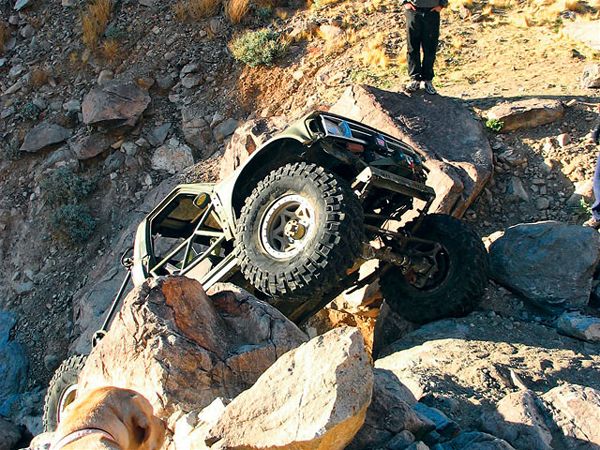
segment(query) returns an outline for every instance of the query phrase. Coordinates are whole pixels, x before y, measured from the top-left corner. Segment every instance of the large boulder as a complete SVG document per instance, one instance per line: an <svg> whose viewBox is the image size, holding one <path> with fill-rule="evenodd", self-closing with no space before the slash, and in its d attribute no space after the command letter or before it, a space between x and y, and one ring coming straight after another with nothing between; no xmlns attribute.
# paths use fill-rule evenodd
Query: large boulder
<svg viewBox="0 0 600 450"><path fill-rule="evenodd" d="M585 21L581 20L576 21L568 21L565 25L563 29L566 35L572 39L583 43L592 49L600 52L600 20Z"/></svg>
<svg viewBox="0 0 600 450"><path fill-rule="evenodd" d="M144 395L151 403L157 416L165 420L177 411L187 412L205 407L217 397L232 398L251 386L266 369L285 353L301 344L307 338L298 328L274 308L232 285L222 286L210 299L197 281L181 277L171 277L147 282L130 293L125 300L120 313L114 320L107 335L89 356L79 381L82 392L103 386L114 386L132 389Z"/></svg>
<svg viewBox="0 0 600 450"><path fill-rule="evenodd" d="M523 390L509 394L497 404L497 410L484 416L482 420L482 426L486 431L507 441L515 446L535 450L552 450L552 434L545 421L545 412L539 407L539 400L531 390Z"/></svg>
<svg viewBox="0 0 600 450"><path fill-rule="evenodd" d="M591 342L600 342L600 318L597 317L584 315L578 312L564 312L558 319L556 324L558 331L566 335Z"/></svg>
<svg viewBox="0 0 600 450"><path fill-rule="evenodd" d="M499 438L482 432L471 431L469 432L463 432L453 439L438 446L436 446L436 450L514 450L514 447L505 441ZM524 449L528 447L520 447Z"/></svg>
<svg viewBox="0 0 600 450"><path fill-rule="evenodd" d="M488 120L495 120L502 123L501 131L505 132L512 131L523 128L530 128L551 123L561 118L564 114L564 108L561 102L557 100L532 98L511 102L504 102L495 106L486 112L486 116Z"/></svg>
<svg viewBox="0 0 600 450"><path fill-rule="evenodd" d="M555 439L560 442L553 448L578 449L600 449L600 401L600 391L592 388L579 385L566 383L551 390L542 396L545 406L549 411L554 425L558 430Z"/></svg>
<svg viewBox="0 0 600 450"><path fill-rule="evenodd" d="M594 64L589 64L584 67L581 78L581 86L584 88L600 88L600 64L596 63L592 63Z"/></svg>
<svg viewBox="0 0 600 450"><path fill-rule="evenodd" d="M209 156L209 152L207 152L207 148L212 139L212 133L210 129L209 124L205 118L205 113L204 109L196 105L192 105L183 108L181 112L182 114L182 123L181 127L186 142L201 153L204 157Z"/></svg>
<svg viewBox="0 0 600 450"><path fill-rule="evenodd" d="M347 450L358 450L383 447L396 435L406 430L415 436L419 437L424 435L435 428L433 423L417 414L411 407L415 405L416 400L409 389L404 386L391 371L380 369L374 369L374 384L372 401L368 409L364 424L349 446Z"/></svg>
<svg viewBox="0 0 600 450"><path fill-rule="evenodd" d="M460 218L481 191L491 175L493 162L492 151L481 125L463 105L457 101L443 96L409 96L403 93L390 92L364 85L350 86L330 111L364 123L405 141L417 149L428 158L425 164L430 170L427 183L435 189L437 195L431 211L451 214ZM448 122L450 116L452 121Z"/></svg>
<svg viewBox="0 0 600 450"><path fill-rule="evenodd" d="M564 382L589 386L600 390L600 345L582 342L559 334L552 328L540 324L516 321L489 313L477 313L458 319L449 319L428 324L405 336L382 351L383 357L375 361L375 367L389 372L411 391L416 400L427 399L428 404L451 414L462 428L477 426L482 413L496 410L493 406L514 390L516 386L524 385L533 391L540 391Z"/></svg>
<svg viewBox="0 0 600 450"><path fill-rule="evenodd" d="M11 337L11 332L17 321L16 317L13 313L5 311L0 311L0 415L5 417L9 416L13 405L18 399L18 395L25 389L27 380L28 362L21 344L15 341Z"/></svg>
<svg viewBox="0 0 600 450"><path fill-rule="evenodd" d="M233 134L225 150L221 163L221 167L219 177L222 180L231 175L239 166L243 164L254 151L277 133L283 130L286 124L285 119L279 116L267 118L252 119L237 128Z"/></svg>
<svg viewBox="0 0 600 450"><path fill-rule="evenodd" d="M216 424L210 431L207 442L214 444L214 448L233 450L251 449L328 450L344 449L364 422L366 411L371 399L373 384L372 366L361 335L356 329L347 327L336 329L316 338L284 355L260 377L254 386L241 394L229 404Z"/></svg>
<svg viewBox="0 0 600 450"><path fill-rule="evenodd" d="M111 81L100 85L96 86L89 91L84 97L82 105L83 120L86 125L97 124L101 123L133 126L150 103L150 97L147 91L143 89L133 82Z"/></svg>
<svg viewBox="0 0 600 450"><path fill-rule="evenodd" d="M15 449L17 444L21 438L21 433L19 429L12 423L0 418L0 450L11 450Z"/></svg>
<svg viewBox="0 0 600 450"><path fill-rule="evenodd" d="M522 224L510 227L490 245L490 274L492 278L508 288L520 294L538 305L550 307L565 305L579 306L588 304L591 290L593 274L600 259L600 236L594 229L552 221Z"/></svg>
<svg viewBox="0 0 600 450"><path fill-rule="evenodd" d="M99 155L109 148L115 139L102 133L98 133L88 134L84 132L73 137L69 143L70 148L78 160L84 160L92 158Z"/></svg>
<svg viewBox="0 0 600 450"><path fill-rule="evenodd" d="M20 149L20 151L35 153L43 149L63 142L71 136L71 132L57 124L48 123L44 122L36 126L27 133Z"/></svg>

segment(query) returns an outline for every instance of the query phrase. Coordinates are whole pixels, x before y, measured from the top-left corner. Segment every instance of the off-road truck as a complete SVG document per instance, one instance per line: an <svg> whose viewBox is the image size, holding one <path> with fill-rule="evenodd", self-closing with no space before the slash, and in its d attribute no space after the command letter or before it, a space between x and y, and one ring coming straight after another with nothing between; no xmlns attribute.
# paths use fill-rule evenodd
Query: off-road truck
<svg viewBox="0 0 600 450"><path fill-rule="evenodd" d="M176 187L137 227L132 258L123 258L128 274L95 340L99 339L107 328L131 275L134 285L139 285L149 277L180 275L198 279L206 289L218 282L229 281L251 290L297 323L304 321L344 290L379 279L383 297L392 309L413 322L421 323L469 312L482 293L487 281L487 254L479 237L468 225L450 216L427 213L435 196L434 190L425 184L427 173L422 155L401 140L362 124L330 113L312 112L257 149L231 177L217 184L186 184ZM46 401L45 428L52 431L60 417L60 412L74 398L77 375L85 360L79 355L64 361L51 382ZM379 260L379 268L375 273L359 281L358 267L371 258ZM390 226L402 222L404 215L415 208L416 198L421 205L414 219L401 227Z"/></svg>

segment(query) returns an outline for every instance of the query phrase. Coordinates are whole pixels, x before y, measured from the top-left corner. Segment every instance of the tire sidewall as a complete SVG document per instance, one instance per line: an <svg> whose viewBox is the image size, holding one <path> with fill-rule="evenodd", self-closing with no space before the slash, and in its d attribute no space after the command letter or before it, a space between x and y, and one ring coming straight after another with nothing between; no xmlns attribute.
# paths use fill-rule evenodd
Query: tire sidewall
<svg viewBox="0 0 600 450"><path fill-rule="evenodd" d="M70 387L77 385L79 375L85 363L86 355L77 355L69 358L62 363L56 371L52 379L49 384L47 393L45 399L43 415L43 424L45 432L51 432L55 431L58 425L58 411L60 402L63 395Z"/></svg>

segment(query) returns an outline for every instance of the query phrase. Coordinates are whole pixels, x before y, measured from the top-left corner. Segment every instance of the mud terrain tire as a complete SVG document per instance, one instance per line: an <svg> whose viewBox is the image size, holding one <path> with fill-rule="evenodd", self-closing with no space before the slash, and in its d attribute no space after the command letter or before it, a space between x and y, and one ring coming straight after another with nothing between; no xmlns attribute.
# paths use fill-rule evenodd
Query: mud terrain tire
<svg viewBox="0 0 600 450"><path fill-rule="evenodd" d="M236 238L240 268L245 278L258 290L272 297L284 297L285 301L302 301L315 298L336 288L361 253L364 232L362 205L344 180L316 165L301 162L288 164L272 172L261 181L246 200L239 219ZM304 202L312 208L313 224L306 228L308 238L301 250L290 257L283 257L294 252L281 252L277 258L268 249L269 234L264 231L271 217L276 216L277 202L285 202L286 197Z"/></svg>
<svg viewBox="0 0 600 450"><path fill-rule="evenodd" d="M448 268L442 280L436 285L424 289L420 289L409 283L399 270L393 267L382 275L380 280L381 290L384 298L392 310L410 321L421 324L449 317L463 316L472 311L483 293L488 281L488 255L480 238L472 227L458 219L447 215L433 214L424 217L422 223L413 236L438 242L447 249ZM406 228L410 229L415 224L409 223Z"/></svg>
<svg viewBox="0 0 600 450"><path fill-rule="evenodd" d="M45 432L52 432L56 430L59 420L59 408L66 406L64 395L74 394L77 383L78 377L86 361L87 355L75 355L65 359L55 372L49 384L47 393L45 398L43 414L43 426Z"/></svg>

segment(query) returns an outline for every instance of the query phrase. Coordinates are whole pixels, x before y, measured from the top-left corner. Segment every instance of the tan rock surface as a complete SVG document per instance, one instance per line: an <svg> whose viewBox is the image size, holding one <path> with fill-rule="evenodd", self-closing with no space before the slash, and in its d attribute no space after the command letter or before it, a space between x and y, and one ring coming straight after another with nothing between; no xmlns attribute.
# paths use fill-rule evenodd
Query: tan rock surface
<svg viewBox="0 0 600 450"><path fill-rule="evenodd" d="M222 290L209 298L198 282L181 277L162 278L151 285L145 284L130 293L106 336L90 355L79 380L82 391L109 385L137 390L150 401L158 418L167 419L177 410L187 412L205 407L217 397L232 398L252 385L265 370L283 354L299 345L306 339L304 334L278 311L232 285L221 286Z"/></svg>
<svg viewBox="0 0 600 450"><path fill-rule="evenodd" d="M336 329L314 339L283 356L261 376L254 386L241 394L225 408L223 415L210 433L211 448L232 450L250 449L329 450L344 449L364 422L366 411L371 399L373 376L370 359L366 351L363 339L357 330L348 327Z"/></svg>

